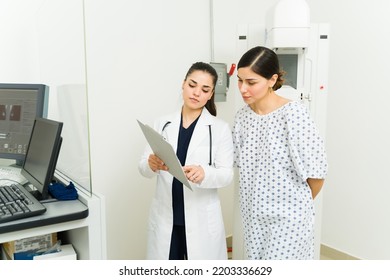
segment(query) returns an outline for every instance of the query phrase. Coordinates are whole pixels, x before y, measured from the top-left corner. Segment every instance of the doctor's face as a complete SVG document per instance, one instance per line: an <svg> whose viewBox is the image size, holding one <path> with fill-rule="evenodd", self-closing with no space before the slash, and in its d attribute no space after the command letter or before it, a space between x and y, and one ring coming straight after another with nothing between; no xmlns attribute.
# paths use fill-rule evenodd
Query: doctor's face
<svg viewBox="0 0 390 280"><path fill-rule="evenodd" d="M207 102L212 97L214 89L213 80L212 76L208 73L200 70L195 70L197 71L192 72L183 83L182 87L183 93L182 93L185 106L189 108L194 110L203 108Z"/></svg>

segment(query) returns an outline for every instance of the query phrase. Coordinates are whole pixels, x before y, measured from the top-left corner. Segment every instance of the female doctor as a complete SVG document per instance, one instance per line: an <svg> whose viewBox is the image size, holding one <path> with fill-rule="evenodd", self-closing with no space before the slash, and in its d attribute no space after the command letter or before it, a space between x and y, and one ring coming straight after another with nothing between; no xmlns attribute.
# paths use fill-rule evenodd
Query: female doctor
<svg viewBox="0 0 390 280"><path fill-rule="evenodd" d="M216 107L214 101L214 91L218 76L213 67L207 63L197 62L192 65L186 75L182 85L183 106L180 110L155 122L154 127L173 147L186 175L192 186L192 191L171 175L162 161L147 147L139 163L139 172L146 177L152 177L157 176L157 183L155 195L151 205L148 229L148 243L147 258L167 260L200 259L206 260L219 259L227 259L226 239L222 214L218 192L218 188L227 186L231 183L233 176L233 152L232 135L229 125L216 117Z"/></svg>

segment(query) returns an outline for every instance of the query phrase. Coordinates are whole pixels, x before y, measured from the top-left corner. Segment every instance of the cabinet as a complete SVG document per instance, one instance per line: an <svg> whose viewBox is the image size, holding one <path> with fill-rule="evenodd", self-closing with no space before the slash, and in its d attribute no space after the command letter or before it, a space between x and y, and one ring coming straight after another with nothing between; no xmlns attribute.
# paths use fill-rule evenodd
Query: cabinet
<svg viewBox="0 0 390 280"><path fill-rule="evenodd" d="M13 223L13 227L18 229L10 231L10 223L0 224L0 243L6 242L29 237L56 232L60 233L61 239L64 244L68 243L72 244L77 254L78 259L83 260L101 260L107 258L106 245L105 201L103 196L93 193L91 194L86 192L82 189L78 189L79 196L79 200L53 202L46 204L48 210L42 215L28 218L17 221L17 226ZM86 209L88 214L85 218L78 218L81 213L85 213Z"/></svg>

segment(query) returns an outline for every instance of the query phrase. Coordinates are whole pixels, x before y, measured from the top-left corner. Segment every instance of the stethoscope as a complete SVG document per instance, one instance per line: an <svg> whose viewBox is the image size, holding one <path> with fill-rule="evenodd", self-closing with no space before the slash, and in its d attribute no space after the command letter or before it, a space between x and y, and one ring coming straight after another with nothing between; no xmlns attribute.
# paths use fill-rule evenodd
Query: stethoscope
<svg viewBox="0 0 390 280"><path fill-rule="evenodd" d="M210 142L209 147L209 166L213 165L212 164L212 138L211 125L207 125L209 126L209 144ZM161 133L162 135L165 129L171 122L169 121L165 123L162 129Z"/></svg>

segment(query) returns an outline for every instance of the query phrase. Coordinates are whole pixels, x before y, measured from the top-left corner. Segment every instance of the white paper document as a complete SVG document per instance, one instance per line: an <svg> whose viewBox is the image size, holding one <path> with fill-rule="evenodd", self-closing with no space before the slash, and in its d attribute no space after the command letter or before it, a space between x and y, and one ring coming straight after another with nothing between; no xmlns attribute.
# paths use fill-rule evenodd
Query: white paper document
<svg viewBox="0 0 390 280"><path fill-rule="evenodd" d="M137 121L143 133L155 155L159 157L164 163L168 168L168 172L186 186L192 191L192 188L184 172L180 162L176 155L174 150L170 143L169 143L157 132L149 126L144 124L138 120Z"/></svg>

